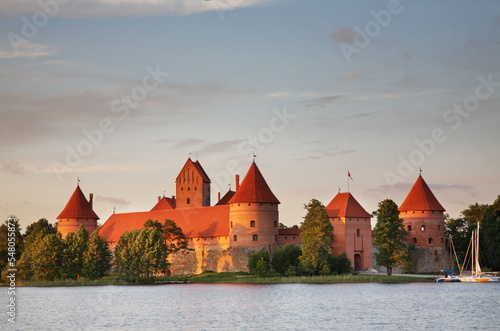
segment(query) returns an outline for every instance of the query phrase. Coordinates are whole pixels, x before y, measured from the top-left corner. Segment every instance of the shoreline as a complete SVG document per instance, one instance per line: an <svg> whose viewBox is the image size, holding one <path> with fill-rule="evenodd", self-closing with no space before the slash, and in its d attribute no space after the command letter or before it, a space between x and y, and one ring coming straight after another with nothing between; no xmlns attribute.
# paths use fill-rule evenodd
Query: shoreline
<svg viewBox="0 0 500 331"><path fill-rule="evenodd" d="M127 286L144 285L153 286L191 284L257 284L334 284L357 283L374 283L397 284L421 282L432 282L436 275L400 274L389 276L382 274L369 274L363 273L355 274L312 276L281 276L273 274L260 276L243 273L218 273L206 272L201 274L187 275L178 275L166 277L159 277L155 279L155 283L141 284L128 283L115 277L110 277L98 280L76 279L72 279L48 281L37 281L21 282L15 287L50 287L93 286ZM8 287L8 284L2 284L1 287Z"/></svg>

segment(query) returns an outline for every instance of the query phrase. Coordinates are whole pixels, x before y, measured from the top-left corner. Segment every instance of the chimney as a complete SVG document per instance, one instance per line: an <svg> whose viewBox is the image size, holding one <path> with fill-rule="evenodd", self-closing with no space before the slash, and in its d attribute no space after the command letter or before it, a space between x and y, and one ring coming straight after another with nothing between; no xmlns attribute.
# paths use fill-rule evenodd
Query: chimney
<svg viewBox="0 0 500 331"><path fill-rule="evenodd" d="M175 201L175 195L172 195L171 199L174 201Z"/></svg>
<svg viewBox="0 0 500 331"><path fill-rule="evenodd" d="M89 204L92 210L93 206L93 193L90 193L89 196Z"/></svg>
<svg viewBox="0 0 500 331"><path fill-rule="evenodd" d="M240 179L238 174L235 175L236 185L236 190L237 192L240 186Z"/></svg>
<svg viewBox="0 0 500 331"><path fill-rule="evenodd" d="M221 194L222 193L218 192L218 202L220 202L221 198Z"/></svg>
<svg viewBox="0 0 500 331"><path fill-rule="evenodd" d="M158 202L160 202L161 198L161 196L158 196Z"/></svg>

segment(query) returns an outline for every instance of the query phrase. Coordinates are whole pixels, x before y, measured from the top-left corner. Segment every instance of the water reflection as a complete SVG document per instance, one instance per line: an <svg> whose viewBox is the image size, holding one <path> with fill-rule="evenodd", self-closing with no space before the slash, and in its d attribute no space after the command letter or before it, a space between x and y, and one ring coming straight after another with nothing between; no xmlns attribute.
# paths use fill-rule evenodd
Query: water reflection
<svg viewBox="0 0 500 331"><path fill-rule="evenodd" d="M15 329L22 330L180 330L283 330L346 329L379 330L470 329L493 330L498 328L500 320L496 312L500 291L499 284L442 284L417 283L400 285L382 284L323 284L319 285L301 284L255 285L200 285L126 286L31 288L19 288L17 295L19 312ZM1 291L2 303L7 301L6 291Z"/></svg>

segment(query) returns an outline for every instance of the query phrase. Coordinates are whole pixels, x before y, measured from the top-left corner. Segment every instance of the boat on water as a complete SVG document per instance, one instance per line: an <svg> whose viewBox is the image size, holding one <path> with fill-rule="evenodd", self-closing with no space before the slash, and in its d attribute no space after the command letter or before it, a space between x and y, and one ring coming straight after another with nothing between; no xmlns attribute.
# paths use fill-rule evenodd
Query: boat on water
<svg viewBox="0 0 500 331"><path fill-rule="evenodd" d="M477 282L481 283L490 282L499 282L500 280L498 273L494 272L482 272L479 262L479 221L477 224L477 229L473 230L472 236L467 253L460 271L460 275L456 277L462 282ZM464 271L464 266L467 260L469 249L471 253L471 269L470 274L466 275Z"/></svg>
<svg viewBox="0 0 500 331"><path fill-rule="evenodd" d="M453 275L453 270L442 270L442 275L434 280L436 282L460 282L460 280L457 275Z"/></svg>

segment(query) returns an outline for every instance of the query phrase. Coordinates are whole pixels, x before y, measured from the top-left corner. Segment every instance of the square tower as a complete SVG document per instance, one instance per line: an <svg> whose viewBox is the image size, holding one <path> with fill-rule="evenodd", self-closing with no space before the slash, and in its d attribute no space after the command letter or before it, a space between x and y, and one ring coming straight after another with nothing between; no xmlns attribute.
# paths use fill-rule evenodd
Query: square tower
<svg viewBox="0 0 500 331"><path fill-rule="evenodd" d="M176 209L191 208L210 206L210 185L211 181L202 167L198 160L194 162L189 158L183 167L176 179Z"/></svg>

